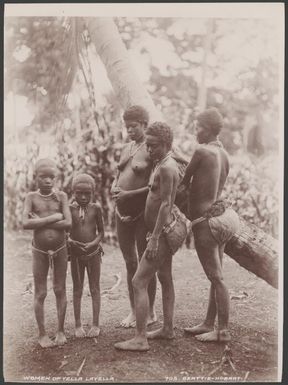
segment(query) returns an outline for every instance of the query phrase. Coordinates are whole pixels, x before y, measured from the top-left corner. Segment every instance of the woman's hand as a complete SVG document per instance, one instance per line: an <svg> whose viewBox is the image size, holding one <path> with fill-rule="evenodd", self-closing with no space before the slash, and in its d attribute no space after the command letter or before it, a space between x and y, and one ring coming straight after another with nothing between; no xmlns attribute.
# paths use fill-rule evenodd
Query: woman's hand
<svg viewBox="0 0 288 385"><path fill-rule="evenodd" d="M144 253L144 257L148 260L155 261L155 260L157 257L158 247L159 243L158 238L154 237L151 237L148 242L146 249Z"/></svg>
<svg viewBox="0 0 288 385"><path fill-rule="evenodd" d="M125 191L119 188L118 189L115 193L114 191L113 198L117 201L115 202L120 203L124 201L128 198L129 198L130 194L130 192L129 191Z"/></svg>
<svg viewBox="0 0 288 385"><path fill-rule="evenodd" d="M114 199L114 194L116 194L122 190L117 186L112 185L111 190L110 191Z"/></svg>
<svg viewBox="0 0 288 385"><path fill-rule="evenodd" d="M182 193L186 191L187 190L187 186L184 184L180 183L180 184L177 189L178 194L179 193Z"/></svg>

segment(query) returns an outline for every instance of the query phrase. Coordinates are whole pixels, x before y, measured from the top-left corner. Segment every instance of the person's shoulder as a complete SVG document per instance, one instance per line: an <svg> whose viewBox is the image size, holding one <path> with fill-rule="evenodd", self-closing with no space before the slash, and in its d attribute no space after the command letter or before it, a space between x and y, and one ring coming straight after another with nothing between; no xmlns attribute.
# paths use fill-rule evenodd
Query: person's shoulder
<svg viewBox="0 0 288 385"><path fill-rule="evenodd" d="M194 155L200 157L210 158L211 157L213 158L218 155L219 152L217 148L215 147L204 144L200 145L195 149L195 151Z"/></svg>
<svg viewBox="0 0 288 385"><path fill-rule="evenodd" d="M165 163L160 166L160 170L159 171L164 174L171 174L176 171L177 173L178 171L178 166L176 160L171 157L165 162Z"/></svg>
<svg viewBox="0 0 288 385"><path fill-rule="evenodd" d="M94 203L90 203L91 210L92 209L93 209L97 211L97 212L102 211L102 207L100 203L98 202L92 202Z"/></svg>
<svg viewBox="0 0 288 385"><path fill-rule="evenodd" d="M73 202L69 203L69 208L72 209L76 209L77 208L77 204L74 200Z"/></svg>
<svg viewBox="0 0 288 385"><path fill-rule="evenodd" d="M130 149L132 145L133 142L126 142L128 143L124 143L122 148L122 152L128 150L126 149Z"/></svg>
<svg viewBox="0 0 288 385"><path fill-rule="evenodd" d="M56 190L58 191L55 191L55 194L61 199L67 199L68 197L66 192L60 190Z"/></svg>
<svg viewBox="0 0 288 385"><path fill-rule="evenodd" d="M26 195L26 199L30 199L30 200L34 198L34 197L38 195L37 192L38 191L29 191Z"/></svg>

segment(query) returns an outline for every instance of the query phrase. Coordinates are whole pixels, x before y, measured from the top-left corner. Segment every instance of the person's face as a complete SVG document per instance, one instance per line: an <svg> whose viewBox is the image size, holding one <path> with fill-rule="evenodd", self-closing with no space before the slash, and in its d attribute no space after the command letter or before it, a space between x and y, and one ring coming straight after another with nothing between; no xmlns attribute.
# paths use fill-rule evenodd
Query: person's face
<svg viewBox="0 0 288 385"><path fill-rule="evenodd" d="M76 202L81 206L86 206L91 200L93 191L91 186L89 183L81 182L82 183L78 183L74 188L74 191L73 191Z"/></svg>
<svg viewBox="0 0 288 385"><path fill-rule="evenodd" d="M125 127L126 125L128 135L130 139L136 141L142 139L144 136L145 125L144 124L134 120L125 120Z"/></svg>
<svg viewBox="0 0 288 385"><path fill-rule="evenodd" d="M162 142L156 137L151 135L147 135L146 138L146 145L147 151L151 159L155 161L161 159L166 155L169 150L167 144Z"/></svg>
<svg viewBox="0 0 288 385"><path fill-rule="evenodd" d="M56 177L57 175L57 171L54 167L48 166L42 166L37 170L36 174L36 178L39 189L40 189L41 193L45 194L49 194L54 186Z"/></svg>
<svg viewBox="0 0 288 385"><path fill-rule="evenodd" d="M195 128L195 132L198 143L201 144L207 143L210 136L209 130L208 130L202 126L197 122L196 121Z"/></svg>

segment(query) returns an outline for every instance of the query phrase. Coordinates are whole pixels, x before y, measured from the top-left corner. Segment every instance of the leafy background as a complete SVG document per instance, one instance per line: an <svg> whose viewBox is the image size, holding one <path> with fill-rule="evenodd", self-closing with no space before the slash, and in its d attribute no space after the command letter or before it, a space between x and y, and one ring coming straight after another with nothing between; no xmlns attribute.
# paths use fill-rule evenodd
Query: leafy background
<svg viewBox="0 0 288 385"><path fill-rule="evenodd" d="M205 94L205 106L216 106L224 116L225 125L220 137L231 158L231 169L224 194L230 199L239 214L274 236L278 237L279 177L278 169L279 161L279 108L279 28L268 19L190 19L168 18L116 18L116 23L138 76L167 121L174 130L176 143L187 156L191 156L195 143L192 130L194 119ZM24 197L33 188L33 165L39 156L51 156L57 161L60 171L59 186L71 196L71 180L74 172L81 170L90 173L96 180L97 188L95 198L102 203L108 235L114 231L114 205L109 192L122 145L127 139L121 118L123 111L111 88L105 70L85 29L80 29L76 19L23 17L13 18L5 18L4 40L5 116L4 182L5 202L5 228L15 230L20 228Z"/></svg>

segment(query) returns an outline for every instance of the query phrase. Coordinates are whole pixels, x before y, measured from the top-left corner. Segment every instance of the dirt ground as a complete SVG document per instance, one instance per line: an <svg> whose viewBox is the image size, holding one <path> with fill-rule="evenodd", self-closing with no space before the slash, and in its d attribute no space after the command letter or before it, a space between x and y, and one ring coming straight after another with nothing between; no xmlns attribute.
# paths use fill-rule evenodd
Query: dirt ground
<svg viewBox="0 0 288 385"><path fill-rule="evenodd" d="M120 352L113 347L114 343L133 336L134 330L119 328L119 322L129 311L126 284L125 267L119 249L104 245L105 254L103 258L101 280L101 290L110 289L115 283L115 274L121 274L121 283L113 292L102 294L101 323L101 334L97 340L89 339L76 340L73 336L74 325L73 318L71 273L68 267L67 286L68 305L66 317L66 331L69 342L63 347L57 347L44 350L37 346L37 330L33 310L33 283L31 264L30 234L13 234L5 235L4 250L4 381L37 382L151 382L252 381L277 381L277 368L278 292L267 284L239 266L229 257L224 258L224 276L230 291L231 301L230 322L232 341L228 346L231 350L234 367L226 363L218 369L223 354L224 346L216 343L201 343L193 337L184 335L183 328L194 325L203 320L207 303L209 286L194 250L187 250L184 246L174 257L173 271L176 295L175 314L176 339L169 341L152 341L150 351L144 353ZM49 336L55 334L56 320L55 300L50 279L49 290L45 305L46 325ZM91 321L91 298L86 286L83 297L82 314L84 326L86 329ZM159 322L148 328L152 330L160 325L162 319L160 283L158 283L156 305ZM82 370L77 377L77 372L84 360Z"/></svg>

